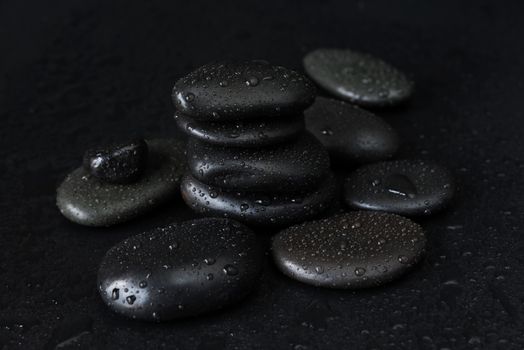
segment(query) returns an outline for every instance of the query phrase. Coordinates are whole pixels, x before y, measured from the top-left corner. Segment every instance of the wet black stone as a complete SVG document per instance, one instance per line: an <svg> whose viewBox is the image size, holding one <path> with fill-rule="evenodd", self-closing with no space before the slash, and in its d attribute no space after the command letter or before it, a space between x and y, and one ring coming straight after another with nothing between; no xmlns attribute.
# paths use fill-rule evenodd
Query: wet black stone
<svg viewBox="0 0 524 350"><path fill-rule="evenodd" d="M333 160L346 165L374 162L391 158L396 152L399 146L399 138L394 129L382 119L371 113L342 101L320 97L317 97L313 105L305 112L306 120L306 128L317 137L328 150Z"/></svg>
<svg viewBox="0 0 524 350"><path fill-rule="evenodd" d="M411 96L414 84L401 72L387 63L377 58L367 54L345 49L318 49L306 55L303 61L304 67L309 77L326 90L337 97L366 107L380 107L398 104L405 101Z"/></svg>
<svg viewBox="0 0 524 350"><path fill-rule="evenodd" d="M410 220L394 214L375 212L358 211L338 215L322 220L303 223L283 230L273 238L272 251L274 260L279 269L289 277L305 283L324 287L353 289L377 286L398 278L421 259L425 250L426 240L423 229L417 224Z"/></svg>
<svg viewBox="0 0 524 350"><path fill-rule="evenodd" d="M444 208L451 200L455 191L455 185L451 173L445 168L432 162L416 160L400 160L377 163L364 166L358 169L347 178L344 191L344 197L347 204L352 208L385 211L405 215L430 215Z"/></svg>
<svg viewBox="0 0 524 350"><path fill-rule="evenodd" d="M207 218L174 224L137 235L126 239L109 250L101 263L98 274L99 291L105 303L113 310L127 317L151 321L162 321L191 316L219 309L231 304L236 304L255 288L261 271L263 254L252 231L239 223L228 219Z"/></svg>
<svg viewBox="0 0 524 350"><path fill-rule="evenodd" d="M318 184L329 169L329 155L320 142L312 134L304 133L300 138L291 143L262 148L242 148L218 147L193 139L189 140L187 149L189 170L196 179L210 185L218 186L224 189L258 191L283 191L294 192L304 189L311 189Z"/></svg>
<svg viewBox="0 0 524 350"><path fill-rule="evenodd" d="M178 127L190 136L209 143L223 146L256 147L272 145L276 144L296 138L305 128L303 114L292 118L279 119L279 118L244 120L224 122L209 122L197 121L180 113L176 113L175 118Z"/></svg>
<svg viewBox="0 0 524 350"><path fill-rule="evenodd" d="M298 115L313 102L315 95L315 87L305 76L294 71L262 61L250 61L246 62L221 62L211 63L203 66L177 81L172 92L172 98L177 109L187 115L199 120L233 120L279 116L286 117Z"/></svg>
<svg viewBox="0 0 524 350"><path fill-rule="evenodd" d="M113 183L127 183L135 181L142 175L147 165L148 147L146 143L143 139L137 139L126 143L112 144L104 147L91 149L85 152L83 162L84 168L92 175L103 181Z"/></svg>
<svg viewBox="0 0 524 350"><path fill-rule="evenodd" d="M332 204L336 190L336 185L333 174L329 173L324 176L323 182L315 189L308 192L291 194L268 192L261 193L233 191L229 192L216 187L206 185L187 175L183 178L181 186L182 197L188 206L197 212L206 215L220 216L233 218L248 224L258 224L266 226L286 226L314 218L326 210Z"/></svg>
<svg viewBox="0 0 524 350"><path fill-rule="evenodd" d="M187 170L185 143L174 139L154 139L147 141L149 148L149 154L146 168L139 180L131 183L119 184L104 182L87 172L84 167L80 167L69 174L57 189L57 205L62 214L68 219L79 224L89 226L110 226L130 220L143 214L164 203L177 197L180 192L180 181L182 176Z"/></svg>

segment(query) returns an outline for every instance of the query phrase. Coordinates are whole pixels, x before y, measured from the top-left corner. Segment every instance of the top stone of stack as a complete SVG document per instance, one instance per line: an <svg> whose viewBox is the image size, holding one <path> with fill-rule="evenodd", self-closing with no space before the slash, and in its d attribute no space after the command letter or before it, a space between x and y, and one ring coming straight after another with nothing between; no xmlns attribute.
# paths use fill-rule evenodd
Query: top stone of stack
<svg viewBox="0 0 524 350"><path fill-rule="evenodd" d="M175 85L172 94L173 101L178 111L196 120L207 121L218 121L241 120L282 116L296 116L313 103L316 91L314 85L301 74L283 67L272 65L264 61L257 60L244 62L218 62L204 65L178 81Z"/></svg>

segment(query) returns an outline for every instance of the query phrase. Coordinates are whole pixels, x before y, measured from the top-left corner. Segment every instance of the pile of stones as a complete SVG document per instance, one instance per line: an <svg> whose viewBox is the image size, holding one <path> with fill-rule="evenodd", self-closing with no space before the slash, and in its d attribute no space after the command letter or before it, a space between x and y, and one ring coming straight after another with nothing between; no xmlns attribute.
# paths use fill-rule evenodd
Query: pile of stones
<svg viewBox="0 0 524 350"><path fill-rule="evenodd" d="M401 72L377 58L348 50L318 49L305 56L304 67L311 79L338 99L317 97L313 84L299 73L261 61L212 63L198 69L178 81L173 90L177 125L190 136L186 152L173 140L139 141L86 152L84 166L70 174L58 189L57 202L63 214L73 221L86 225L109 225L129 220L180 191L185 202L198 213L212 217L187 221L153 229L120 242L107 252L98 270L98 286L102 299L113 310L128 317L152 321L161 321L196 315L236 304L257 286L264 263L264 247L251 228L261 226L285 227L272 238L270 251L275 265L283 274L307 284L330 288L355 289L379 286L401 276L423 258L428 243L423 228L408 217L430 216L450 204L455 191L454 179L446 168L427 160L392 160L400 146L399 137L390 125L372 113L355 106L382 107L403 103L412 94L413 84ZM350 210L314 220L328 208L338 193ZM329 163L352 171L344 174L344 189L337 189Z"/></svg>
<svg viewBox="0 0 524 350"><path fill-rule="evenodd" d="M315 87L306 77L294 71L262 61L243 62L221 62L205 65L179 80L175 85L172 96L177 110L175 117L178 126L190 136L187 148L188 166L189 170L182 181L181 190L183 199L191 208L202 214L236 219L244 223L268 226L286 226L314 218L328 207L335 195L335 183L327 150L312 134L305 130L304 110L312 104L316 94Z"/></svg>

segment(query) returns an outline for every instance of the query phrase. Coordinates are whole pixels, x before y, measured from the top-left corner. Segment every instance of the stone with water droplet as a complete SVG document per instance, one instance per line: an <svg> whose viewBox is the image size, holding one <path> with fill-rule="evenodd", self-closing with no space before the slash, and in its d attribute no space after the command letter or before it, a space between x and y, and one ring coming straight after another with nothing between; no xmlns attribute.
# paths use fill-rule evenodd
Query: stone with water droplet
<svg viewBox="0 0 524 350"><path fill-rule="evenodd" d="M346 49L316 49L305 56L303 62L305 70L309 77L327 91L339 98L367 107L379 107L399 104L409 98L412 94L414 84L401 72L389 64L368 54L361 53Z"/></svg>
<svg viewBox="0 0 524 350"><path fill-rule="evenodd" d="M256 148L243 148L219 147L192 139L188 143L188 166L193 177L200 181L209 185L231 190L268 191L274 191L296 192L315 188L322 180L329 171L329 156L322 144L312 135L305 132L300 138L292 142L272 147Z"/></svg>
<svg viewBox="0 0 524 350"><path fill-rule="evenodd" d="M174 224L137 235L120 242L108 251L101 264L98 273L99 291L104 301L111 309L127 317L151 321L162 321L200 314L222 308L228 305L237 303L255 287L262 268L263 254L253 232L241 224L228 219L207 218ZM168 249L174 242L185 248L175 251Z"/></svg>
<svg viewBox="0 0 524 350"><path fill-rule="evenodd" d="M321 220L302 223L283 230L272 239L272 254L277 266L283 273L302 282L322 287L353 289L378 286L400 277L421 259L425 250L426 240L423 230L419 225L408 219L394 214L358 211L338 215Z"/></svg>
<svg viewBox="0 0 524 350"><path fill-rule="evenodd" d="M443 209L450 203L455 191L454 181L450 172L445 168L433 162L418 160L400 160L376 163L364 166L349 175L345 183L344 196L345 201L350 207L358 209L377 210L412 216L421 215L430 215Z"/></svg>
<svg viewBox="0 0 524 350"><path fill-rule="evenodd" d="M305 111L306 129L314 134L328 150L334 164L350 165L374 162L391 158L396 152L399 146L399 139L397 133L382 119L371 113L341 101L321 97L317 97L313 105Z"/></svg>
<svg viewBox="0 0 524 350"><path fill-rule="evenodd" d="M292 117L300 113L313 102L315 95L315 87L306 77L299 73L286 68L259 61L237 62L232 61L211 63L203 66L177 81L172 92L173 102L179 111L197 120L214 120L218 121L278 117L282 119Z"/></svg>
<svg viewBox="0 0 524 350"><path fill-rule="evenodd" d="M71 172L57 189L57 205L62 214L68 219L76 223L88 226L109 226L127 221L143 214L178 196L181 177L187 168L184 142L172 139L154 139L147 141L149 150L147 167L138 181L125 184L115 184L102 181L88 173L86 169L81 167Z"/></svg>
<svg viewBox="0 0 524 350"><path fill-rule="evenodd" d="M124 143L113 144L88 150L84 155L83 164L85 169L93 176L105 182L114 183L129 183L138 180L145 170L147 163L148 147L146 142L142 139L137 139Z"/></svg>
<svg viewBox="0 0 524 350"><path fill-rule="evenodd" d="M202 141L216 145L232 147L257 147L273 145L292 140L298 137L304 130L304 119L302 115L283 119L269 119L265 118L261 119L246 120L223 122L208 121L208 122L194 120L190 117L177 112L174 117L178 127L188 135Z"/></svg>
<svg viewBox="0 0 524 350"><path fill-rule="evenodd" d="M304 193L263 192L264 198L260 198L261 194L256 192L229 191L216 187L207 185L197 180L190 175L186 175L182 181L181 190L183 200L195 211L208 216L220 216L229 217L250 224L259 224L267 226L283 226L293 224L314 218L329 208L335 196L336 188L335 179L331 173L327 173L324 180L317 186ZM210 193L218 193L213 198ZM297 196L300 196L300 200L296 200Z"/></svg>

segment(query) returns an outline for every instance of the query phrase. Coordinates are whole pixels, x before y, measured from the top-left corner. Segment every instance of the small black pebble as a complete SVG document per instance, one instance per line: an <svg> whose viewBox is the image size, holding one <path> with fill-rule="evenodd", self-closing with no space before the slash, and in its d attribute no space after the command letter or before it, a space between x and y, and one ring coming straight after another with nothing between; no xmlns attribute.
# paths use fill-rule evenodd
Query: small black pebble
<svg viewBox="0 0 524 350"><path fill-rule="evenodd" d="M86 151L83 161L84 168L92 175L103 181L111 183L129 183L137 180L144 171L147 165L148 147L147 143L142 139L137 139L126 143L112 144L105 147L92 149Z"/></svg>

